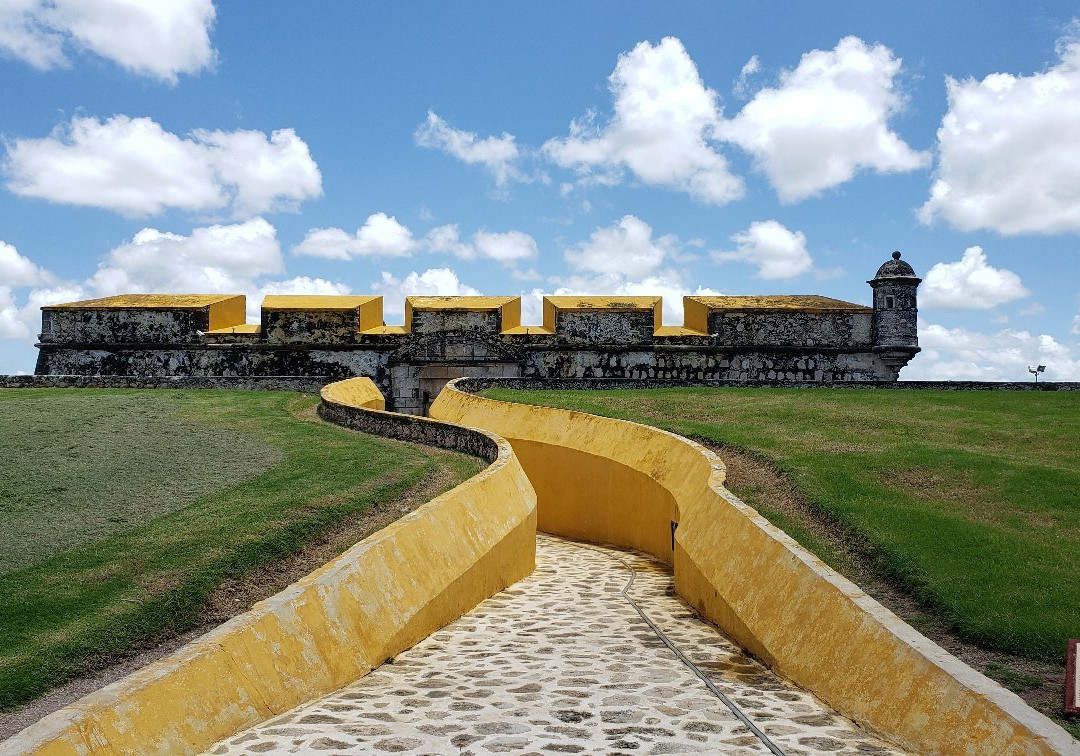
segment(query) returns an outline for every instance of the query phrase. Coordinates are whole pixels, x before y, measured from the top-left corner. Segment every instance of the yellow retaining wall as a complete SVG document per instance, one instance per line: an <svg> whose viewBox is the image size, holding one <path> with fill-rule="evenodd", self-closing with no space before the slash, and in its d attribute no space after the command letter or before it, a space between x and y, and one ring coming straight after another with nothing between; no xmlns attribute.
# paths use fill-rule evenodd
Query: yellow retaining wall
<svg viewBox="0 0 1080 756"><path fill-rule="evenodd" d="M385 398L374 382L367 378L359 378L340 381L324 386L320 392L321 399L326 402L331 402L351 407L359 407L376 410L385 410Z"/></svg>
<svg viewBox="0 0 1080 756"><path fill-rule="evenodd" d="M492 431L510 440L537 493L539 529L586 540L636 547L674 564L676 591L696 609L783 676L818 695L837 710L915 752L999 754L1080 753L1077 743L1061 728L909 627L853 584L813 556L724 488L724 466L712 452L679 436L637 424L570 411L501 402L461 392L451 382L431 406L432 417ZM679 523L672 552L670 521Z"/></svg>
<svg viewBox="0 0 1080 756"><path fill-rule="evenodd" d="M169 656L45 718L3 744L3 752L35 754L197 752L230 735L355 680L475 606L479 602L533 572L535 556L535 496L508 443L487 433L498 449L498 459L484 471L367 538L317 571ZM369 390L342 385L329 393L336 397L370 394Z"/></svg>

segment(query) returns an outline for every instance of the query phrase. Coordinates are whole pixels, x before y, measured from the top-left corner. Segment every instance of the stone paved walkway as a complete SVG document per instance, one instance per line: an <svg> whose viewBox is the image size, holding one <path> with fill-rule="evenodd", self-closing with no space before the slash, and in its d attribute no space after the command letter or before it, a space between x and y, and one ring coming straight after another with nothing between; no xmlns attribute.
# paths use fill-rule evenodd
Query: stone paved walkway
<svg viewBox="0 0 1080 756"><path fill-rule="evenodd" d="M635 579L628 593L666 637L785 754L897 752L830 710L810 695L781 680L748 657L674 595L670 568L639 553L600 548L540 535L536 572L358 681L330 695L232 737L210 750L212 754L271 753L547 754L558 753L769 753L766 747L659 638L621 593L633 573Z"/></svg>

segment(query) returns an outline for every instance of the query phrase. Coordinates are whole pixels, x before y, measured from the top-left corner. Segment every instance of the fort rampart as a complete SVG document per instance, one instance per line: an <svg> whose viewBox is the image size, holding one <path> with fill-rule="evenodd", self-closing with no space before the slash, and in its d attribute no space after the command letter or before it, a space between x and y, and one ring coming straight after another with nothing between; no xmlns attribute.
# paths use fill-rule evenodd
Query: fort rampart
<svg viewBox="0 0 1080 756"><path fill-rule="evenodd" d="M920 280L897 252L869 282L874 292L871 307L815 295L684 297L684 326L663 326L660 297L544 297L543 324L522 326L520 297L407 297L403 325L385 325L380 296L267 296L262 303L259 323L245 323L245 298L240 295L125 295L43 307L37 375L102 375L142 377L311 377L327 381L357 376L370 377L385 395L387 410L423 415L446 382L457 377L515 377L541 379L628 379L644 381L761 382L784 384L833 384L895 382L902 367L918 352L916 290Z"/></svg>

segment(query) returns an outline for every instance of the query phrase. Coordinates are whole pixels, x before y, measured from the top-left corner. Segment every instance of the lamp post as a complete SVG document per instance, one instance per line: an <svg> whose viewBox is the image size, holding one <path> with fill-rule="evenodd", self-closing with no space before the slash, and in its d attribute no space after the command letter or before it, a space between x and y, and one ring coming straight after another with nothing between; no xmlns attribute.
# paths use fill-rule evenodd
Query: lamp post
<svg viewBox="0 0 1080 756"><path fill-rule="evenodd" d="M1039 375L1045 371L1046 367L1045 365L1039 365L1037 366L1028 366L1029 373L1033 374L1035 383L1038 383L1038 379Z"/></svg>

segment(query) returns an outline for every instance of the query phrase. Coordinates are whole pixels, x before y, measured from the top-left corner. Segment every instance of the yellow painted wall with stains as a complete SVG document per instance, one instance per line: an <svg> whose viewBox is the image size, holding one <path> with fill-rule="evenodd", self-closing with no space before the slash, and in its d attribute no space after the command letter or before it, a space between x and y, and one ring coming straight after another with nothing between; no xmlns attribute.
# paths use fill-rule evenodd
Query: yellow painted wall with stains
<svg viewBox="0 0 1080 756"><path fill-rule="evenodd" d="M1040 754L1079 752L1076 740L1013 694L967 666L915 631L724 489L724 466L712 452L679 436L637 424L570 411L501 402L456 391L451 384L430 408L432 417L493 431L511 441L537 493L539 529L574 538L633 547L649 552L674 565L676 591L697 610L784 677L809 690L841 712L916 753ZM672 551L671 520L679 522Z"/></svg>

